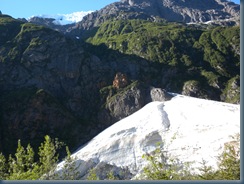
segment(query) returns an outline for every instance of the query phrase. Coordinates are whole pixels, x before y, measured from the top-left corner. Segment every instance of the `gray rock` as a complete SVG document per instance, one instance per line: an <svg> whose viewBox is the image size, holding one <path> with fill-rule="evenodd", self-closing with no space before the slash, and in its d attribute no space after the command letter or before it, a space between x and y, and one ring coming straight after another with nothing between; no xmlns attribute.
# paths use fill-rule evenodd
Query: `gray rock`
<svg viewBox="0 0 244 184"><path fill-rule="evenodd" d="M150 92L151 97L151 101L159 101L163 102L161 101L166 101L170 100L173 96L166 92L166 90L159 88L152 88Z"/></svg>
<svg viewBox="0 0 244 184"><path fill-rule="evenodd" d="M132 178L133 176L127 168L119 167L118 166L109 164L105 162L100 162L92 168L90 169L94 169L94 171L99 179L100 180L106 180L110 179L108 177L109 174L112 174L115 179L118 180L128 180ZM87 174L80 179L87 179L87 178L89 175L89 173Z"/></svg>
<svg viewBox="0 0 244 184"><path fill-rule="evenodd" d="M108 125L110 125L117 121L122 119L130 115L139 110L147 104L153 101L159 101L161 102L170 100L173 96L170 94L166 92L166 90L160 88L156 88L144 85L141 83L132 83L131 85L117 92L110 94L105 103L105 108L100 111L98 116L100 121L108 123Z"/></svg>
<svg viewBox="0 0 244 184"><path fill-rule="evenodd" d="M107 20L112 19L136 19L138 18L146 20L156 21L156 17L159 17L168 21L172 21L186 23L205 23L212 20L212 24L229 25L239 25L240 19L240 5L235 4L226 0L163 0L121 0L120 2L116 2L109 5L105 7L98 11L92 13L84 17L81 22L77 23L76 27L72 27L69 31L72 35L82 34L83 30L89 30L93 28L98 26Z"/></svg>

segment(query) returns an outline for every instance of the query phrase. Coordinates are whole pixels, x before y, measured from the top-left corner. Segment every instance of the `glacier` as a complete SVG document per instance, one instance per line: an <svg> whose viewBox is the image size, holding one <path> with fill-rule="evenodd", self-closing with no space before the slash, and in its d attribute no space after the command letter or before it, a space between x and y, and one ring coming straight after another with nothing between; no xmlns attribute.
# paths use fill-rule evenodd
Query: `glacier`
<svg viewBox="0 0 244 184"><path fill-rule="evenodd" d="M232 136L240 133L240 105L226 103L190 97L171 93L175 96L171 100L163 102L154 101L148 104L138 111L131 115L119 121L106 129L95 137L89 142L78 149L72 156L77 163L82 163L79 169L81 176L86 174L87 171L99 163L103 162L117 167L126 168L135 176L142 171L143 167L147 164L146 160L142 158L142 155L153 152L159 143L164 144L163 149L167 151L171 156L176 158L185 163L190 162L193 169L201 166L202 159L207 161L207 165L217 168L217 156L221 154L226 143L232 141ZM62 173L64 168L64 161L57 166L57 172Z"/></svg>
<svg viewBox="0 0 244 184"><path fill-rule="evenodd" d="M57 25L65 25L69 24L76 23L82 20L84 16L85 16L93 12L92 10L90 11L85 11L75 12L68 14L60 14L50 15L46 14L38 15L34 15L28 18L28 20L32 18L33 17L46 18L50 18L54 19L53 23Z"/></svg>

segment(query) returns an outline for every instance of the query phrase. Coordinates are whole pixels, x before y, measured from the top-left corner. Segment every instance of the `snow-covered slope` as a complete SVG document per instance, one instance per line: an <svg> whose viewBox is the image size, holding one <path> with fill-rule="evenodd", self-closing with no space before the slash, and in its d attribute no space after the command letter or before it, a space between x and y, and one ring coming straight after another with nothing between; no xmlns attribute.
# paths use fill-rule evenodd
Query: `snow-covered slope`
<svg viewBox="0 0 244 184"><path fill-rule="evenodd" d="M43 19L48 18L56 19L53 22L54 24L59 25L65 25L69 24L76 23L82 20L84 16L86 16L88 14L94 12L92 11L82 11L80 12L74 12L70 14L65 14L49 15L36 15L29 18L27 19L30 19L34 17L45 18Z"/></svg>
<svg viewBox="0 0 244 184"><path fill-rule="evenodd" d="M142 158L142 154L149 153L154 150L159 142L165 142L165 148L171 154L183 162L194 162L192 166L195 168L199 166L203 159L207 161L209 165L216 166L216 158L223 150L224 144L232 140L231 136L240 133L240 106L236 105L213 101L177 95L169 101L163 102L151 102L143 108L130 116L116 123L102 132L72 155L76 158L77 162L86 162L86 164L82 164L80 169L83 173L93 165L100 162L104 162L121 167L128 167L131 173L136 174L142 169L146 162ZM59 171L62 171L62 162L59 166Z"/></svg>

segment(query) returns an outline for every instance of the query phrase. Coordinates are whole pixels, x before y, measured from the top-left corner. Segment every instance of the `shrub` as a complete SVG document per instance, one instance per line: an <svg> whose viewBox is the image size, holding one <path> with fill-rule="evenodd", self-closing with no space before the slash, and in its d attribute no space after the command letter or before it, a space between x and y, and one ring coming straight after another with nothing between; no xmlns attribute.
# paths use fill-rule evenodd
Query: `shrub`
<svg viewBox="0 0 244 184"><path fill-rule="evenodd" d="M200 174L191 173L190 163L180 163L176 158L172 158L165 153L168 153L164 151L158 146L155 151L151 154L147 154L142 156L149 162L148 166L144 167L143 172L141 176L143 179L152 180L240 180L240 149L239 145L240 141L240 136L239 134L233 137L234 141L225 144L223 152L219 155L218 160L218 169L214 170L212 166L207 166L207 161L203 160L202 162L202 166L199 168Z"/></svg>
<svg viewBox="0 0 244 184"><path fill-rule="evenodd" d="M35 154L30 144L25 148L21 144L20 139L18 142L18 146L16 152L13 157L11 154L7 160L0 152L0 179L9 180L31 180L44 179L46 180L55 178L54 170L58 162L58 155L57 150L61 148L64 144L56 139L54 140L47 135L44 142L40 144L39 151L39 156L36 162L35 159Z"/></svg>

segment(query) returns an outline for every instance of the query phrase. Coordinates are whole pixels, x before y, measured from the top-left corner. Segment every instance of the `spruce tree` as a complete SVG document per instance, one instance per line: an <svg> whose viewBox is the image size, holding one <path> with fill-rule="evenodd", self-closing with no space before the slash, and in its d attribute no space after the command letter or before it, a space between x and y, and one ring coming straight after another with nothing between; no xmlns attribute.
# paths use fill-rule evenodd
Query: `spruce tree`
<svg viewBox="0 0 244 184"><path fill-rule="evenodd" d="M58 179L67 180L75 180L79 179L80 171L79 173L79 169L78 171L80 165L77 165L75 161L76 161L76 158L71 157L71 153L67 145L66 147L66 151L67 155L65 159L64 160L64 165L62 170L63 170Z"/></svg>
<svg viewBox="0 0 244 184"><path fill-rule="evenodd" d="M0 180L5 180L7 175L7 165L5 156L1 153L0 154Z"/></svg>
<svg viewBox="0 0 244 184"><path fill-rule="evenodd" d="M43 173L43 176L40 178L43 179L49 180L54 178L54 170L57 165L59 157L59 155L57 152L57 150L61 148L63 145L64 144L60 142L56 139L57 140L53 140L50 138L51 137L47 135L43 138L45 138L44 143L41 143L41 145L39 148L39 153L38 151L39 156L40 168L40 173Z"/></svg>

